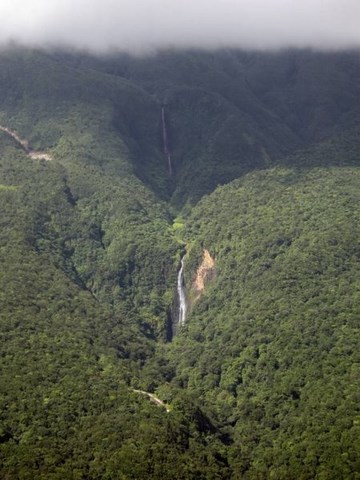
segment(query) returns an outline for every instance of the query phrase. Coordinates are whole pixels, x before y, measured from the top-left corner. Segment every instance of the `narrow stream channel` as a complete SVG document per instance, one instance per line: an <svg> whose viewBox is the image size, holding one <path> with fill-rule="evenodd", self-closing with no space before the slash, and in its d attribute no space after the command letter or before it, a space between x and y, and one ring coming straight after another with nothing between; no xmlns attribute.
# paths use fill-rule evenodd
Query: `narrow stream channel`
<svg viewBox="0 0 360 480"><path fill-rule="evenodd" d="M164 154L167 158L168 162L168 166L169 176L172 176L172 167L171 156L168 145L167 127L166 124L165 108L163 105L162 110L162 128L163 146L163 150Z"/></svg>
<svg viewBox="0 0 360 480"><path fill-rule="evenodd" d="M177 283L177 290L179 303L178 316L178 325L182 327L185 323L186 317L186 298L185 294L184 273L184 256L181 260L181 267L178 274Z"/></svg>

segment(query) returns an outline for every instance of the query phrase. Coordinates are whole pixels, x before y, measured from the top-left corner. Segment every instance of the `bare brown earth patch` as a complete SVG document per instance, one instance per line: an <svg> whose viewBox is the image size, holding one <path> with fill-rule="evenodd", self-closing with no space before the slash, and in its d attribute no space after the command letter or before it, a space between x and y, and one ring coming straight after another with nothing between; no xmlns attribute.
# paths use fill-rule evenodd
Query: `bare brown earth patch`
<svg viewBox="0 0 360 480"><path fill-rule="evenodd" d="M213 278L215 271L215 260L211 256L208 250L206 248L203 252L203 256L202 261L196 272L194 281L193 282L193 289L195 293L195 300L197 300L201 295L205 287L206 282Z"/></svg>
<svg viewBox="0 0 360 480"><path fill-rule="evenodd" d="M49 154L45 152L39 151L34 151L30 146L28 141L20 138L17 133L10 129L6 127L0 125L0 131L4 132L5 133L14 139L18 145L22 148L29 157L34 160L42 160L51 161L53 157Z"/></svg>

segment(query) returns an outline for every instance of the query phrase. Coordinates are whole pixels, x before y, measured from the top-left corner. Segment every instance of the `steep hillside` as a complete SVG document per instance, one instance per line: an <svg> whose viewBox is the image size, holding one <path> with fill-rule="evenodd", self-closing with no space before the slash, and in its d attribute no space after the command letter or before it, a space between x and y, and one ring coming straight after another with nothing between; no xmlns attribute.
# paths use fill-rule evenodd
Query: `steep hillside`
<svg viewBox="0 0 360 480"><path fill-rule="evenodd" d="M151 404L147 398L135 391L140 388L152 388L152 383L169 377L167 363L160 362L155 372L143 370L149 358L154 356L156 337L165 338L171 334L171 311L174 293L178 245L173 237L164 206L134 177L115 177L94 166L83 166L81 162L33 160L17 146L9 135L0 133L1 212L0 245L0 323L1 327L0 430L0 477L13 479L116 478L214 478L227 469L214 427L212 439L207 438L208 429L200 425L207 419L185 394L173 415ZM73 149L72 158L76 159L78 151ZM199 464L203 470L199 477Z"/></svg>
<svg viewBox="0 0 360 480"><path fill-rule="evenodd" d="M359 214L359 173L357 169L334 168L305 171L281 169L252 174L219 189L198 204L188 219L187 237L189 245L185 266L189 297L202 251L207 248L215 260L215 275L207 284L200 298L193 306L184 331L176 338L167 356L176 372L172 382L175 389L181 387L193 392L213 414L232 440L229 452L232 469L245 478L275 478L279 479L318 478L356 478L359 458L359 329Z"/></svg>
<svg viewBox="0 0 360 480"><path fill-rule="evenodd" d="M136 59L122 55L103 59L84 58L76 60L76 65L87 66L136 83L160 100L166 107L176 182L173 195L173 204L182 205L188 201L192 204L219 184L225 183L255 168L267 168L278 163L280 159L288 159L287 164L292 166L292 160L286 155L301 148L326 141L336 134L342 134L359 123L360 117L359 91L360 67L358 52L338 53L320 53L308 51L286 51L272 54L231 50L214 52L162 52L152 57ZM337 164L340 157L335 155L327 163ZM317 164L316 160L311 158L312 165ZM346 156L341 156L341 160L346 162ZM66 60L75 63L71 57Z"/></svg>
<svg viewBox="0 0 360 480"><path fill-rule="evenodd" d="M357 53L335 54L322 54L305 51L262 54L227 50L213 53L195 52L165 52L145 58L135 58L126 56L90 57L78 54L15 51L1 54L1 119L31 141L35 149L54 148L63 157L71 158L72 147L85 150L81 160L101 166L114 174L133 173L164 199L172 198L172 204L177 207L193 204L220 184L226 183L256 168L269 168L296 151L327 140L358 125L360 115L359 94L360 70ZM161 113L164 107L168 140L173 166L170 176L163 143Z"/></svg>

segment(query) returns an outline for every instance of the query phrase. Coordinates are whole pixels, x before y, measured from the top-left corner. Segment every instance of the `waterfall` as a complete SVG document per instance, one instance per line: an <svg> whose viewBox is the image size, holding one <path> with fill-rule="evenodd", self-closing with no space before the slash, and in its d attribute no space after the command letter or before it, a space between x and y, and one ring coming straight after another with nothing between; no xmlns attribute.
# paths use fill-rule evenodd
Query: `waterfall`
<svg viewBox="0 0 360 480"><path fill-rule="evenodd" d="M178 325L182 326L183 325L185 324L186 314L186 300L185 296L184 277L184 256L181 260L181 267L178 274L177 283L177 289L179 302L178 317Z"/></svg>
<svg viewBox="0 0 360 480"><path fill-rule="evenodd" d="M163 151L166 157L167 157L168 163L169 175L172 176L172 168L171 155L168 146L167 130L166 125L165 111L165 107L163 105L162 110L162 127L163 147Z"/></svg>

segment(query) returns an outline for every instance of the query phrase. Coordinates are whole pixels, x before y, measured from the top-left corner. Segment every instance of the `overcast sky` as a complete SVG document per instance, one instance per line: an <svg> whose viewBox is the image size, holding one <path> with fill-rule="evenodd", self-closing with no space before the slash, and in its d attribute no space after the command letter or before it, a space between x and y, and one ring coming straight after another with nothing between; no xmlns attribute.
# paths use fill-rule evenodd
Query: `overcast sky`
<svg viewBox="0 0 360 480"><path fill-rule="evenodd" d="M141 52L164 47L212 47L235 46L246 48L310 47L321 48L337 48L360 47L360 0L85 0L0 0L0 45L12 40L30 45L56 45L86 48L97 51L102 51L112 48Z"/></svg>

